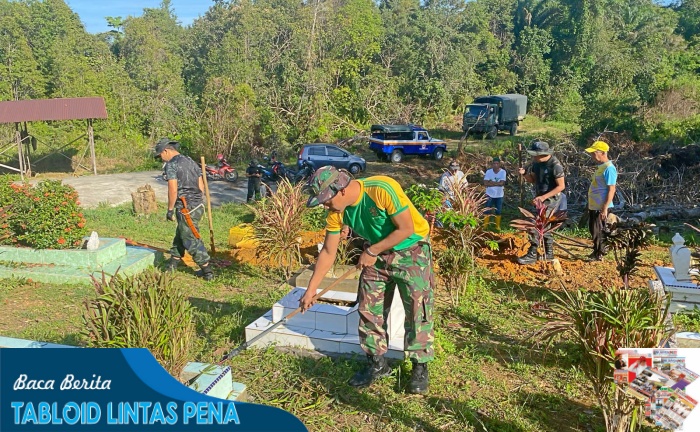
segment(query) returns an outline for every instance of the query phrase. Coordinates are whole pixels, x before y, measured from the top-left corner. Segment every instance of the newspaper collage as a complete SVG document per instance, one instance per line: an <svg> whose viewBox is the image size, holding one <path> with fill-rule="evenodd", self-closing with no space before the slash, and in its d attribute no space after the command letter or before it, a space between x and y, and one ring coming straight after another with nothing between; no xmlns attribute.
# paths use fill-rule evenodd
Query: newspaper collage
<svg viewBox="0 0 700 432"><path fill-rule="evenodd" d="M686 421L698 404L697 399L688 394L688 387L698 379L699 373L689 368L687 354L691 354L695 369L700 365L700 350L678 349L619 349L616 354L615 370L614 379L617 384L623 386L629 395L645 403L645 413L648 418L657 425L665 429L677 431L698 430L695 425L689 429ZM700 388L696 386L696 393ZM700 425L700 418L696 424Z"/></svg>

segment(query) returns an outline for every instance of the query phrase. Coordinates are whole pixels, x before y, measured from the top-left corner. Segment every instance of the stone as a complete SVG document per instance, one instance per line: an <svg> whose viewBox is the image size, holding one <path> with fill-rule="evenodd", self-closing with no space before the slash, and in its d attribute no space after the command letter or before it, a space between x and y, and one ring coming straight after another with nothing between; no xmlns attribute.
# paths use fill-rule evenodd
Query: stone
<svg viewBox="0 0 700 432"><path fill-rule="evenodd" d="M138 215L145 215L157 213L158 209L155 192L150 184L147 184L138 188L136 192L131 192L134 213Z"/></svg>
<svg viewBox="0 0 700 432"><path fill-rule="evenodd" d="M691 252L684 244L685 242L683 238L680 234L676 233L672 240L674 244L669 249L674 270L674 276L677 281L690 281L691 279L690 273L691 259Z"/></svg>
<svg viewBox="0 0 700 432"><path fill-rule="evenodd" d="M89 251L93 251L98 249L100 245L100 241L97 232L93 231L92 232L86 243L86 247L85 248Z"/></svg>

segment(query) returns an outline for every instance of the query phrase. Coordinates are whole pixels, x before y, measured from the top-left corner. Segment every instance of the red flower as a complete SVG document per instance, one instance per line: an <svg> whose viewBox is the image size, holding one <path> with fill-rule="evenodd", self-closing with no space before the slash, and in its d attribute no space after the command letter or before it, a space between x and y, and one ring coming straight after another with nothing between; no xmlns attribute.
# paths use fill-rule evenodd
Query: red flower
<svg viewBox="0 0 700 432"><path fill-rule="evenodd" d="M66 243L66 240L62 237L57 240L58 244L62 245Z"/></svg>

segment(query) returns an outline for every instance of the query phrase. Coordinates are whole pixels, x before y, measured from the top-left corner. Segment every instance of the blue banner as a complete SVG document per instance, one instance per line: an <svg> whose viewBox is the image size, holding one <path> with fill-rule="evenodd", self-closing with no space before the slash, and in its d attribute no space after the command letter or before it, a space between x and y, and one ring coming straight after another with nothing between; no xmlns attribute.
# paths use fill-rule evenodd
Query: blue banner
<svg viewBox="0 0 700 432"><path fill-rule="evenodd" d="M306 427L293 415L278 408L215 398L197 392L183 385L166 372L146 349L5 349L0 349L0 432L27 431L290 431L307 431Z"/></svg>

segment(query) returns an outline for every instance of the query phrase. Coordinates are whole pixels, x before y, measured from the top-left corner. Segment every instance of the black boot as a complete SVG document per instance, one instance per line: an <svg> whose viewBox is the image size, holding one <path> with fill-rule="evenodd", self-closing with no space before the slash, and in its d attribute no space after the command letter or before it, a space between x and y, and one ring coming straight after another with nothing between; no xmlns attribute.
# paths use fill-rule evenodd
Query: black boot
<svg viewBox="0 0 700 432"><path fill-rule="evenodd" d="M531 264L533 264L537 262L538 258L537 247L535 244L531 244L527 254L519 258L518 258L517 262L522 265Z"/></svg>
<svg viewBox="0 0 700 432"><path fill-rule="evenodd" d="M552 238L545 238L544 240L545 256L545 260L548 261L552 261L554 258L554 239Z"/></svg>
<svg viewBox="0 0 700 432"><path fill-rule="evenodd" d="M210 265L208 263L206 264L200 265L200 270L195 273L196 276L202 278L206 281L210 281L214 279L214 274L212 269Z"/></svg>
<svg viewBox="0 0 700 432"><path fill-rule="evenodd" d="M351 386L359 388L367 387L376 380L391 375L391 369L388 365L383 355L367 355L369 364L366 369L356 373L348 382Z"/></svg>
<svg viewBox="0 0 700 432"><path fill-rule="evenodd" d="M167 263L165 267L165 271L168 272L174 272L180 264L182 260L178 258L172 257L171 257Z"/></svg>
<svg viewBox="0 0 700 432"><path fill-rule="evenodd" d="M425 394L428 392L429 382L429 376L428 367L427 363L419 363L413 359L411 361L413 365L412 373L410 381L408 385L407 392L414 394Z"/></svg>

